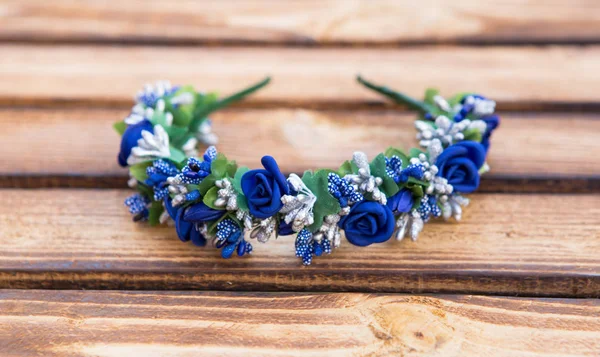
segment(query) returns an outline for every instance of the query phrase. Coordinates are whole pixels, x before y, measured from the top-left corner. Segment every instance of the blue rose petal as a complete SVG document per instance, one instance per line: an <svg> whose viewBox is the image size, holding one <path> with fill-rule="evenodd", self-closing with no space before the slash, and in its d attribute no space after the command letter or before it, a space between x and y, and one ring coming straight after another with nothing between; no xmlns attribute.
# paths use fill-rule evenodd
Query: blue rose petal
<svg viewBox="0 0 600 357"><path fill-rule="evenodd" d="M274 158L270 156L264 156L261 161L265 169L259 169L248 171L242 176L241 183L242 190L247 200L249 210L252 215L258 218L263 219L273 216L282 208L281 196L289 194L290 192L289 186L284 176L281 172Z"/></svg>
<svg viewBox="0 0 600 357"><path fill-rule="evenodd" d="M283 192L283 194L288 195L289 193L289 186L285 177L281 172L276 161L273 157L269 156L262 156L261 162L264 168L270 173L271 173L278 184L277 186L281 188Z"/></svg>
<svg viewBox="0 0 600 357"><path fill-rule="evenodd" d="M409 212L412 208L414 204L414 199L411 191L405 188L394 195L387 200L387 206L395 213L400 213Z"/></svg>
<svg viewBox="0 0 600 357"><path fill-rule="evenodd" d="M490 139L493 132L499 125L500 123L500 118L496 115L485 117L480 119L486 123L486 131L483 136L482 139L481 143L485 149L486 153L489 151L490 143Z"/></svg>
<svg viewBox="0 0 600 357"><path fill-rule="evenodd" d="M127 160L130 155L133 148L137 146L138 140L142 138L142 131L148 131L153 134L153 128L152 124L149 120L145 119L138 123L127 127L123 134L121 142L120 151L118 155L118 163L123 167L127 167Z"/></svg>
<svg viewBox="0 0 600 357"><path fill-rule="evenodd" d="M181 241L186 242L190 240L190 234L192 229L195 230L192 223L188 222L183 219L183 209L179 209L176 216L175 225L178 237L179 237Z"/></svg>
<svg viewBox="0 0 600 357"><path fill-rule="evenodd" d="M195 228L197 227L193 227L191 230L189 237L192 243L197 246L205 246L207 242L206 238Z"/></svg>
<svg viewBox="0 0 600 357"><path fill-rule="evenodd" d="M185 221L197 223L205 222L215 220L220 218L227 212L224 210L216 210L209 207L205 204L203 202L199 202L187 208L183 217Z"/></svg>

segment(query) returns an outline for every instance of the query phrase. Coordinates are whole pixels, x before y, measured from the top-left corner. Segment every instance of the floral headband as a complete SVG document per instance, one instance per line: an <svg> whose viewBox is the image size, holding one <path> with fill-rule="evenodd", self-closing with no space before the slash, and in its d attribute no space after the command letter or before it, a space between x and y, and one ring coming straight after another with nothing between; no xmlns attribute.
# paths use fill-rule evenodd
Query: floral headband
<svg viewBox="0 0 600 357"><path fill-rule="evenodd" d="M245 97L268 84L269 78L232 96L220 99L213 93L198 93L191 86L173 87L167 82L159 82L154 86L146 86L136 97L136 103L128 118L113 125L122 137L118 163L129 168L130 178L128 185L138 191L124 201L135 221L148 221L150 225L173 224L181 241L204 247L209 239L225 258L250 254L253 249L251 238L265 244L271 237L295 235L295 254L308 266L314 257L330 252L341 244L342 230L348 242L357 246L366 246L387 241L393 236L400 241L407 235L414 241L431 217L460 220L463 207L470 202L464 195L478 189L481 175L489 170L486 160L491 134L499 124L499 118L494 114L495 102L475 94L461 93L446 101L436 90L428 89L422 102L384 87L378 86L358 77L361 84L420 113L415 123L420 149L412 149L407 153L392 146L369 161L365 153L357 152L337 169L307 170L301 177L293 173L286 178L273 157L265 155L261 161L263 168L251 170L237 164L215 149L217 139L207 118L209 114ZM197 147L201 143L210 147L198 158Z"/></svg>

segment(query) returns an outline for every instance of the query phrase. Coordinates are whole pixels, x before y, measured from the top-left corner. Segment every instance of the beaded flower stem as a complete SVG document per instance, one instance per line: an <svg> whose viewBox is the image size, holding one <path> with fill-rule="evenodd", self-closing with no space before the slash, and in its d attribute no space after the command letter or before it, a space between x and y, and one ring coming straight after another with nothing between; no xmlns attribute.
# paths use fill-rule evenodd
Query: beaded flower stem
<svg viewBox="0 0 600 357"><path fill-rule="evenodd" d="M495 102L475 94L463 93L446 100L433 89L427 89L424 100L420 101L383 86L374 84L358 76L358 83L420 113L415 123L420 149L412 149L406 152L392 146L369 161L365 153L358 151L338 168L306 171L301 177L292 173L286 179L272 156L264 156L261 161L263 168L251 170L237 165L215 149L216 138L207 119L209 114L249 95L268 84L269 78L231 96L219 100L214 93L197 93L190 86L172 87L166 81L147 87L139 93L131 113L126 119L115 124L115 128L122 136L119 164L129 167L130 176L129 185L138 192L124 200L135 222L145 220L152 224L173 224L180 240L204 247L209 239L225 259L253 252L252 239L265 244L271 237L295 235L295 254L308 266L314 257L329 253L341 244L342 232L350 244L361 246L384 242L395 236L398 241L408 236L415 241L425 225L433 217L461 219L463 207L470 202L464 195L478 189L481 175L490 169L485 162L490 143L490 136L499 124L499 118L494 114ZM199 143L210 145L200 158L195 148Z"/></svg>

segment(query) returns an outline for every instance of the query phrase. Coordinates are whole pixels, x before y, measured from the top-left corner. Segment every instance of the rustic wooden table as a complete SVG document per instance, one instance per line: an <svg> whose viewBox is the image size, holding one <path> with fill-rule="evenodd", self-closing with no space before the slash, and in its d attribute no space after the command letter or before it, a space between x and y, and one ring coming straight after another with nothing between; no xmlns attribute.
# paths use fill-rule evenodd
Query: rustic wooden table
<svg viewBox="0 0 600 357"><path fill-rule="evenodd" d="M0 5L0 290L0 356L600 356L600 213L600 4L596 1L452 1L366 0L138 1L1 0ZM274 154L286 172L336 165L360 148L373 155L389 145L414 146L413 115L376 97L353 82L357 72L418 97L432 84L448 95L472 89L496 99L504 121L495 135L489 161L493 170L484 180L461 224L439 222L428 225L418 242L402 241L356 250L346 244L332 255L302 268L288 238L269 242L270 249L257 248L251 258L222 260L216 251L179 243L172 228L151 228L132 223L122 203L127 194L125 171L116 165L118 138L110 125L127 114L134 94L144 83L160 79L228 93L270 74L274 83L253 98L213 117L215 129L221 136L220 150L247 166L256 167L262 154Z"/></svg>

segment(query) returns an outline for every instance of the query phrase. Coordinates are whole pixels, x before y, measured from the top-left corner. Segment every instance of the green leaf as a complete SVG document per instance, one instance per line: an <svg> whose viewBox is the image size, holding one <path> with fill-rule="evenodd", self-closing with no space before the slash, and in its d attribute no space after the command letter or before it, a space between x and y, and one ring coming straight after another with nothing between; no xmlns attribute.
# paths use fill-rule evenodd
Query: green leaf
<svg viewBox="0 0 600 357"><path fill-rule="evenodd" d="M409 158L404 152L398 149L391 147L389 147L385 152L385 156L389 158L393 156L395 156L399 157L402 161L402 168L406 168L409 164L410 159Z"/></svg>
<svg viewBox="0 0 600 357"><path fill-rule="evenodd" d="M459 104L464 97L470 95L474 93L468 92L463 92L455 95L447 100L448 104L452 107L453 107L457 104Z"/></svg>
<svg viewBox="0 0 600 357"><path fill-rule="evenodd" d="M155 226L159 224L159 219L161 214L163 213L164 209L162 202L163 201L153 201L150 208L149 209L149 215L148 219L149 223L151 226Z"/></svg>
<svg viewBox="0 0 600 357"><path fill-rule="evenodd" d="M187 128L193 118L193 113L196 106L195 102L197 97L195 91L193 87L188 85L180 88L174 93L168 97L165 101L165 110L173 114L173 125L183 127ZM187 104L180 104L176 106L170 103L170 99L186 93L190 93L194 98L194 102Z"/></svg>
<svg viewBox="0 0 600 357"><path fill-rule="evenodd" d="M238 167L236 161L232 160L233 161L229 161L226 167L226 176L230 178L232 178L235 176Z"/></svg>
<svg viewBox="0 0 600 357"><path fill-rule="evenodd" d="M211 174L210 175L206 177L202 180L198 186L198 189L202 196L204 196L211 188L215 186L215 183L217 179Z"/></svg>
<svg viewBox="0 0 600 357"><path fill-rule="evenodd" d="M434 110L435 108L424 102L419 101L413 98L403 94L390 89L386 87L374 84L364 79L360 76L357 76L357 81L366 87L375 91L391 99L397 103L406 105L408 107L413 110L416 110L422 113L430 112Z"/></svg>
<svg viewBox="0 0 600 357"><path fill-rule="evenodd" d="M358 172L358 168L354 162L350 160L346 160L340 167L337 172L337 174L341 177L343 177L349 174L355 174Z"/></svg>
<svg viewBox="0 0 600 357"><path fill-rule="evenodd" d="M427 104L433 107L437 106L436 105L434 99L435 96L439 95L439 90L434 88L430 88L426 89L424 101Z"/></svg>
<svg viewBox="0 0 600 357"><path fill-rule="evenodd" d="M220 153L218 153L217 157L211 164L211 172L215 177L219 179L225 176L227 171L227 168L228 160L224 154Z"/></svg>
<svg viewBox="0 0 600 357"><path fill-rule="evenodd" d="M196 99L195 101L196 105L192 114L192 120L189 125L190 131L194 133L198 131L199 127L208 119L207 116L211 112L210 108L212 108L218 100L218 96L216 92L211 92L206 94L202 93L196 93Z"/></svg>
<svg viewBox="0 0 600 357"><path fill-rule="evenodd" d="M218 94L215 92L210 92L208 93L196 93L196 106L194 112L194 119L196 119L198 115L202 115L203 112L214 105L218 100ZM200 117L197 119L203 119L207 117L205 116L204 117Z"/></svg>
<svg viewBox="0 0 600 357"><path fill-rule="evenodd" d="M211 188L215 186L215 182L226 177L233 178L236 173L237 165L234 161L230 161L221 153L219 153L216 159L212 161L211 166L211 174L206 177L202 180L198 186L198 189L203 197Z"/></svg>
<svg viewBox="0 0 600 357"><path fill-rule="evenodd" d="M183 151L180 150L172 146L170 146L170 155L169 159L174 162L176 163L180 163L187 159L187 158Z"/></svg>
<svg viewBox="0 0 600 357"><path fill-rule="evenodd" d="M325 216L335 214L340 211L341 208L338 201L328 192L328 170L318 170L314 173L311 171L306 171L303 175L302 180L307 187L317 198L317 199L313 207L314 223L307 228L312 232L317 231L321 226Z"/></svg>
<svg viewBox="0 0 600 357"><path fill-rule="evenodd" d="M237 168L237 163L234 161L229 161L223 153L219 153L216 158L211 164L211 174L217 179L221 179L227 177L233 178L235 176Z"/></svg>
<svg viewBox="0 0 600 357"><path fill-rule="evenodd" d="M218 193L219 189L217 186L213 186L212 188L207 191L203 198L203 202L209 207L216 210L223 210L226 208L222 207L219 207L214 204L218 197Z"/></svg>
<svg viewBox="0 0 600 357"><path fill-rule="evenodd" d="M232 182L234 189L237 193L243 193L241 185L241 181L244 174L249 171L249 167L243 166L238 169L235 174Z"/></svg>
<svg viewBox="0 0 600 357"><path fill-rule="evenodd" d="M199 189L199 185L195 184L187 184L186 187L187 191L190 192L194 191Z"/></svg>
<svg viewBox="0 0 600 357"><path fill-rule="evenodd" d="M411 176L409 176L407 182L413 184L419 185L424 187L428 187L429 185L429 183L428 182L417 179Z"/></svg>
<svg viewBox="0 0 600 357"><path fill-rule="evenodd" d="M245 196L245 195L238 193L237 197L237 201L238 209L243 211L245 212L249 211L249 209L246 197Z"/></svg>
<svg viewBox="0 0 600 357"><path fill-rule="evenodd" d="M136 187L136 188L138 192L147 198L151 200L153 200L154 194L153 189L144 183L139 181Z"/></svg>
<svg viewBox="0 0 600 357"><path fill-rule="evenodd" d="M424 191L422 186L418 185L413 185L407 188L410 190L411 190L416 201L420 200L424 195Z"/></svg>
<svg viewBox="0 0 600 357"><path fill-rule="evenodd" d="M249 168L244 166L239 168L236 172L234 176L232 183L233 187L237 194L237 200L238 208L243 211L248 211L248 207L247 200L243 192L241 185L241 181L244 174L249 171Z"/></svg>
<svg viewBox="0 0 600 357"><path fill-rule="evenodd" d="M480 131L476 129L468 129L463 132L464 136L464 140L468 140L473 141L480 143L482 140L482 135Z"/></svg>
<svg viewBox="0 0 600 357"><path fill-rule="evenodd" d="M190 130L193 132L197 132L200 125L205 118L211 113L217 110L227 106L233 103L242 99L267 85L271 81L269 76L258 83L240 91L235 93L232 95L211 103L207 105L202 105L197 107L194 112L194 118L190 126Z"/></svg>
<svg viewBox="0 0 600 357"><path fill-rule="evenodd" d="M166 128L170 126L167 124L166 116L164 112L162 112L154 111L153 115L149 118L149 120L152 124L152 126L159 125L166 129Z"/></svg>
<svg viewBox="0 0 600 357"><path fill-rule="evenodd" d="M144 182L148 177L146 172L146 168L152 165L152 161L148 161L136 164L129 167L130 175L136 179L137 181Z"/></svg>
<svg viewBox="0 0 600 357"><path fill-rule="evenodd" d="M387 175L386 169L385 156L384 154L380 154L376 156L370 164L371 175L376 177L380 177L383 181L382 185L378 187L387 197L391 197L399 191L399 187L393 179Z"/></svg>
<svg viewBox="0 0 600 357"><path fill-rule="evenodd" d="M118 134L122 136L124 133L128 125L123 121L118 121L113 124L113 127Z"/></svg>
<svg viewBox="0 0 600 357"><path fill-rule="evenodd" d="M186 143L189 138L194 136L190 133L189 133L188 129L184 127L170 126L162 126L165 130L169 137L170 143L173 147L180 148Z"/></svg>
<svg viewBox="0 0 600 357"><path fill-rule="evenodd" d="M421 153L426 154L425 152L419 149L415 148L411 148L409 152L409 157L412 158L418 158Z"/></svg>

